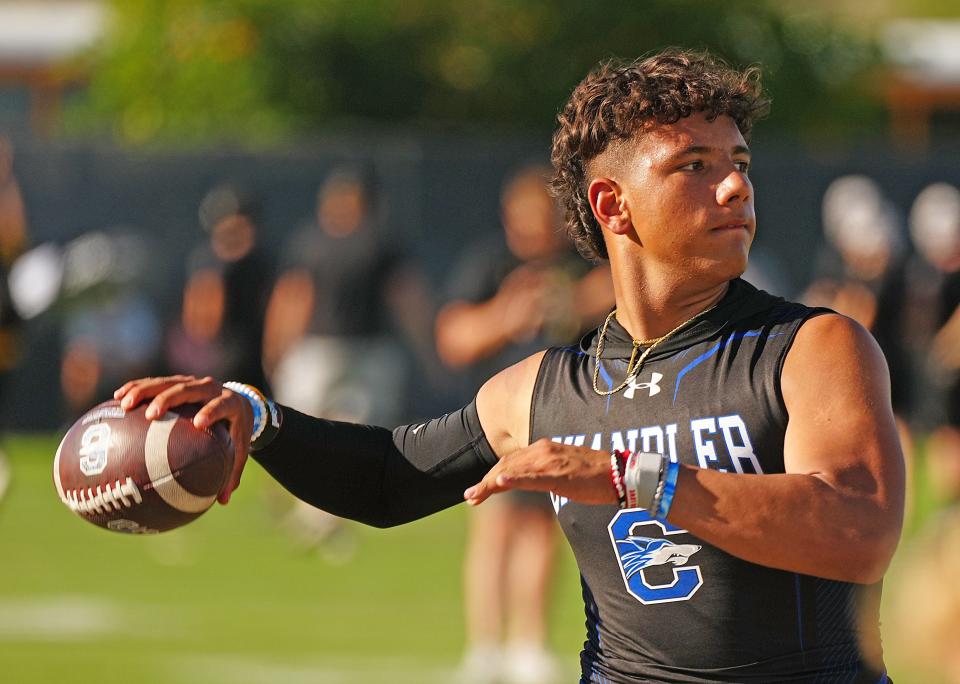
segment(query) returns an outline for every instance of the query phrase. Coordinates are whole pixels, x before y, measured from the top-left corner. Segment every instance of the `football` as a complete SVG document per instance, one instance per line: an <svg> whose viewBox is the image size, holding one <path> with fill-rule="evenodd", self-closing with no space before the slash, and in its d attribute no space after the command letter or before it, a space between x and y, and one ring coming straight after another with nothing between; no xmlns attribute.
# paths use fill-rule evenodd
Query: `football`
<svg viewBox="0 0 960 684"><path fill-rule="evenodd" d="M211 506L232 471L233 451L227 429L220 422L210 431L196 428L192 422L198 406L179 406L157 419L149 420L145 417L146 403L126 412L117 401L108 401L87 412L66 433L56 453L53 469L53 479L60 499L69 509L95 525L114 531L135 534L152 534L176 528L194 520Z"/></svg>

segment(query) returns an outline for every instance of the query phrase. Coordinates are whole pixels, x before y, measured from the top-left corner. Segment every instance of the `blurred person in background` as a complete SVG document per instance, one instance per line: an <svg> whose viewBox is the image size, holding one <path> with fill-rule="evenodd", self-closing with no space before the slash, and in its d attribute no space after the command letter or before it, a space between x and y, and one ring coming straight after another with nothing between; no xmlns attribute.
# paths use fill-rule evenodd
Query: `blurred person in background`
<svg viewBox="0 0 960 684"><path fill-rule="evenodd" d="M876 182L866 176L844 176L833 181L823 196L823 225L828 247L819 256L814 280L804 294L803 301L810 306L822 306L851 317L871 332L883 351L890 371L892 401L904 454L909 464L913 450L911 428L913 375L906 341L908 333L908 298L905 273L904 244L899 217L890 202L885 198Z"/></svg>
<svg viewBox="0 0 960 684"><path fill-rule="evenodd" d="M925 417L932 429L926 448L928 479L943 501L953 503L960 501L960 189L945 183L935 183L923 190L914 201L910 216L911 238L927 267L915 278L916 301L913 309L919 319L914 328L920 331L921 343L929 352L924 365L928 400L925 405Z"/></svg>
<svg viewBox="0 0 960 684"><path fill-rule="evenodd" d="M564 237L558 209L547 187L551 169L539 165L523 167L504 182L500 200L503 232L469 247L454 268L447 290L449 302L440 310L436 323L437 352L447 367L465 372L474 393L481 381L544 347L574 343L583 332L599 323L613 305L613 291L608 266L592 267L579 256ZM508 682L512 684L539 684L556 681L557 667L546 647L548 602L558 528L549 496L541 492L513 491L472 512L465 561L465 609L468 644L458 678L465 684Z"/></svg>
<svg viewBox="0 0 960 684"><path fill-rule="evenodd" d="M898 553L898 561L890 582L889 619L884 623L890 625L889 640L897 645L897 650L914 682L937 682L943 684L960 684L960 591L957 580L960 575L960 509L953 507L935 518L918 537L910 540Z"/></svg>
<svg viewBox="0 0 960 684"><path fill-rule="evenodd" d="M4 396L11 374L21 360L21 319L13 305L8 284L8 276L14 263L27 247L27 229L25 209L19 185L13 170L13 145L4 137L0 135L0 397ZM4 453L0 449L0 500L2 500L9 486L11 476L10 467Z"/></svg>
<svg viewBox="0 0 960 684"><path fill-rule="evenodd" d="M259 206L252 196L227 183L212 189L202 200L199 210L200 224L207 234L207 240L190 253L179 321L170 328L166 343L166 359L168 366L191 374L246 378L245 382L268 386L262 363L263 331L267 301L272 283L271 265L259 242Z"/></svg>
<svg viewBox="0 0 960 684"><path fill-rule="evenodd" d="M67 420L71 421L97 403L110 398L109 387L131 373L155 373L160 362L162 330L156 306L146 287L150 279L151 251L147 240L140 231L125 226L85 232L66 245L62 253L62 280L56 308L62 313L63 348L60 375L62 393L66 402Z"/></svg>
<svg viewBox="0 0 960 684"><path fill-rule="evenodd" d="M357 168L345 167L334 170L318 190L315 215L285 246L280 272L268 303L263 346L264 364L278 400L301 411L330 419L389 424L402 418L405 384L410 380L411 366L410 349L419 360L433 356L432 326L433 308L423 276L382 222L371 173ZM298 501L287 522L292 533L308 546L321 546L326 542L343 542L332 534L343 530L335 518Z"/></svg>

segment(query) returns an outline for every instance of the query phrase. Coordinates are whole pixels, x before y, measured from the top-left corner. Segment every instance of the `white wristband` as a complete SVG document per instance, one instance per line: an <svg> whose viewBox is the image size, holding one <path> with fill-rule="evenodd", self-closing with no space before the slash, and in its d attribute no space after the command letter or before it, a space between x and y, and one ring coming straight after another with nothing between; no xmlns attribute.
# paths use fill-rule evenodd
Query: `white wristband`
<svg viewBox="0 0 960 684"><path fill-rule="evenodd" d="M624 483L628 508L643 508L649 510L653 504L657 491L664 465L664 459L662 455L654 453L638 453L630 455L625 466Z"/></svg>
<svg viewBox="0 0 960 684"><path fill-rule="evenodd" d="M254 388L248 385L235 381L223 382L223 387L242 396L247 399L252 408L254 421L251 442L255 441L260 437L267 425L268 420L270 419L269 410L266 402L262 395Z"/></svg>

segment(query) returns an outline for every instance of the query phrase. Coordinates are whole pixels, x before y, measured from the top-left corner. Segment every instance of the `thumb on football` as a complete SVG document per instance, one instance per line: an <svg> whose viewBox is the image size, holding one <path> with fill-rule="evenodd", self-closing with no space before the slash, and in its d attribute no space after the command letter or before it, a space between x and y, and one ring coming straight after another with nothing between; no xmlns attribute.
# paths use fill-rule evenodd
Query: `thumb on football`
<svg viewBox="0 0 960 684"><path fill-rule="evenodd" d="M195 427L204 428L222 420L227 422L234 451L233 468L217 500L224 505L228 503L232 494L239 486L249 450L253 426L253 413L248 401L243 397L228 390L224 389L220 395L206 403L194 418Z"/></svg>

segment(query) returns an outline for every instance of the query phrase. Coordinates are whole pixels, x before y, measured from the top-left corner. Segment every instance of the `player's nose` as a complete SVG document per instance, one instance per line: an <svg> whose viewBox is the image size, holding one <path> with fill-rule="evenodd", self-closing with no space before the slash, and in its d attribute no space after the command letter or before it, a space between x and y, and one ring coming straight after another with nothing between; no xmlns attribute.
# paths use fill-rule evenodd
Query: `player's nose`
<svg viewBox="0 0 960 684"><path fill-rule="evenodd" d="M747 176L741 170L734 168L730 172L717 186L717 203L724 207L733 201L747 202L752 196L752 186Z"/></svg>

